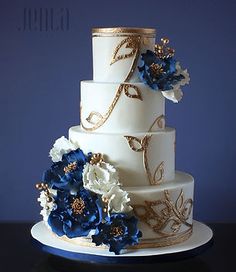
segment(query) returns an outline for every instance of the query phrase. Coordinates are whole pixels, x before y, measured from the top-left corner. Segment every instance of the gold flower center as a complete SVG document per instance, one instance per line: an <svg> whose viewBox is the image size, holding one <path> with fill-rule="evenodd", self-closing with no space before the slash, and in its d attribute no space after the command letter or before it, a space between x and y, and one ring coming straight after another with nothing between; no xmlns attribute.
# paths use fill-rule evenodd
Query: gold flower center
<svg viewBox="0 0 236 272"><path fill-rule="evenodd" d="M161 67L159 64L152 63L150 66L150 68L151 72L155 75L153 76L156 76L162 73L163 71L162 65Z"/></svg>
<svg viewBox="0 0 236 272"><path fill-rule="evenodd" d="M68 166L64 167L64 172L67 173L72 171L76 169L77 165L77 163L75 162L68 164Z"/></svg>
<svg viewBox="0 0 236 272"><path fill-rule="evenodd" d="M74 214L79 215L77 214L82 214L85 208L85 204L82 198L75 198L71 205L72 209L74 213Z"/></svg>
<svg viewBox="0 0 236 272"><path fill-rule="evenodd" d="M118 227L113 227L111 230L110 234L115 237L119 236L123 234L123 229L121 227L117 226Z"/></svg>

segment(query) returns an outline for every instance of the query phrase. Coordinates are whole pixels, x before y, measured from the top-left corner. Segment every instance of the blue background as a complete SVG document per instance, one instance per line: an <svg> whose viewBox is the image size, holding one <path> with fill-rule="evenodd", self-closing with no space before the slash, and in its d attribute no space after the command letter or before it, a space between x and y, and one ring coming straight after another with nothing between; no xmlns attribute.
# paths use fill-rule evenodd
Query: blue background
<svg viewBox="0 0 236 272"><path fill-rule="evenodd" d="M185 0L105 1L18 1L0 1L0 123L1 127L0 140L0 175L1 179L0 198L0 220L39 220L39 206L36 200L38 193L34 186L40 180L42 172L51 164L47 154L55 139L63 135L67 136L68 128L79 123L79 82L84 79L92 79L91 28L98 26L110 27L115 26L156 27L158 32L158 37L167 36L172 41L171 45L176 49L176 58L180 60L183 66L187 67L191 75L191 85L184 88L184 98L178 105L168 102L166 108L167 124L177 128L177 141L176 168L191 173L195 178L195 194L194 217L199 220L210 222L221 222L236 221L236 184L235 171L236 147L235 143L236 121L235 59L236 51L235 29L236 25L235 19L236 1L189 1ZM19 31L23 18L23 8L38 8L36 7L61 8L68 8L70 13L70 31Z"/></svg>

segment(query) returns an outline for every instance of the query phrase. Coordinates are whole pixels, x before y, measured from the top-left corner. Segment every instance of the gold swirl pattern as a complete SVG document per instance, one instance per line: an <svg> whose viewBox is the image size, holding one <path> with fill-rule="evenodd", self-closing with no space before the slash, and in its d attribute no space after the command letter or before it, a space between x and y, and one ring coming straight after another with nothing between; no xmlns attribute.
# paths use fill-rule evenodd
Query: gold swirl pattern
<svg viewBox="0 0 236 272"><path fill-rule="evenodd" d="M162 113L162 115L158 116L155 120L151 126L149 130L149 132L155 131L154 129L156 125L158 129L164 129L165 127L165 117Z"/></svg>
<svg viewBox="0 0 236 272"><path fill-rule="evenodd" d="M144 205L139 204L137 205L132 205L135 214L140 220L148 225L153 231L157 233L163 237L175 236L180 233L181 226L184 225L186 226L188 230L192 229L192 224L188 223L187 221L189 218L192 211L193 204L193 200L189 198L189 199L184 200L184 194L182 188L181 191L176 201L174 202L171 200L170 195L168 190L164 190L164 199L159 199L155 201L144 201Z"/></svg>
<svg viewBox="0 0 236 272"><path fill-rule="evenodd" d="M140 140L139 138L132 136L124 136L126 139L130 148L134 151L137 152L143 152L143 162L144 168L148 178L150 185L158 185L162 183L164 179L164 162L162 161L156 168L154 172L154 175L152 176L149 165L148 160L148 148L152 135L145 135L143 139Z"/></svg>
<svg viewBox="0 0 236 272"><path fill-rule="evenodd" d="M104 115L98 112L92 111L86 119L88 123L89 123L93 126L91 127L85 127L85 125L81 121L81 125L85 131L93 131L97 129L103 125L109 117L111 114L121 95L123 91L125 95L129 98L137 99L142 101L142 97L141 92L137 86L131 84L127 84L123 83L124 84L120 84L118 89L112 102L107 111ZM132 94L131 89L134 89L133 93ZM82 105L81 108L82 110Z"/></svg>
<svg viewBox="0 0 236 272"><path fill-rule="evenodd" d="M139 36L128 36L128 37L121 41L116 47L113 53L112 58L110 65L114 64L117 61L132 57L133 55L133 61L131 65L130 71L128 73L124 81L125 82L129 81L134 71L137 64L138 58L140 53L141 37ZM124 46L126 50L127 49L132 49L131 51L125 54L118 54Z"/></svg>
<svg viewBox="0 0 236 272"><path fill-rule="evenodd" d="M81 121L81 125L85 131L93 131L97 129L103 125L107 120L111 114L120 97L123 90L127 97L132 98L138 99L142 101L141 93L138 87L132 84L121 83L119 86L115 96L112 102L107 111L104 115L98 112L92 111L86 119L93 127L86 127ZM124 81L124 82L128 82L133 74L137 63L140 52L141 36L129 36L121 41L117 46L114 51L110 65L112 65L116 62L120 60L128 58L133 57L133 60L129 71ZM132 50L127 53L123 54L119 54L121 49L121 48L127 49L127 48ZM131 94L129 91L131 87L134 90L135 94Z"/></svg>
<svg viewBox="0 0 236 272"><path fill-rule="evenodd" d="M140 37L132 37L130 36L120 42L115 49L113 53L112 58L110 65L111 65L120 60L132 57L135 53L136 54L138 48ZM124 54L118 54L121 50L123 47L131 49L132 50L128 53Z"/></svg>

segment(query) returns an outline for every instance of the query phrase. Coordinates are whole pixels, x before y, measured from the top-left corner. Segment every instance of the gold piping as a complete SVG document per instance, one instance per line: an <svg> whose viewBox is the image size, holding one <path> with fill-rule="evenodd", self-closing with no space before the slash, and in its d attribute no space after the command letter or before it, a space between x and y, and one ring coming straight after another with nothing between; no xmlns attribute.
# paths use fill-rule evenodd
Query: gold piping
<svg viewBox="0 0 236 272"><path fill-rule="evenodd" d="M154 34L154 35L156 34L156 30L152 28L136 28L122 27L119 27L115 28L93 28L92 31L93 34L100 33L108 34L125 33L132 34L130 33L141 34Z"/></svg>

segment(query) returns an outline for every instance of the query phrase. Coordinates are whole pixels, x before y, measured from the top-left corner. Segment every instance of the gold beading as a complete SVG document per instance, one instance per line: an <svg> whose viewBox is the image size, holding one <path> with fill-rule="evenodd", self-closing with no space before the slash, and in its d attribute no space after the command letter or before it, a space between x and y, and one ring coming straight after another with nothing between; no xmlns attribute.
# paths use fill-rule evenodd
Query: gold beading
<svg viewBox="0 0 236 272"><path fill-rule="evenodd" d="M122 33L131 34L150 35L154 35L156 34L156 30L152 28L137 28L121 27L118 27L114 28L94 28L92 29L92 33L93 35L100 34L118 34Z"/></svg>
<svg viewBox="0 0 236 272"><path fill-rule="evenodd" d="M176 201L172 201L168 190L164 190L164 199L159 199L155 201L144 201L144 204L140 204L132 205L135 216L140 220L149 226L153 231L157 233L163 237L175 236L180 233L181 226L185 226L188 230L192 228L192 224L188 223L188 220L192 211L193 204L193 200L189 198L185 200L183 190L182 188L181 191Z"/></svg>

